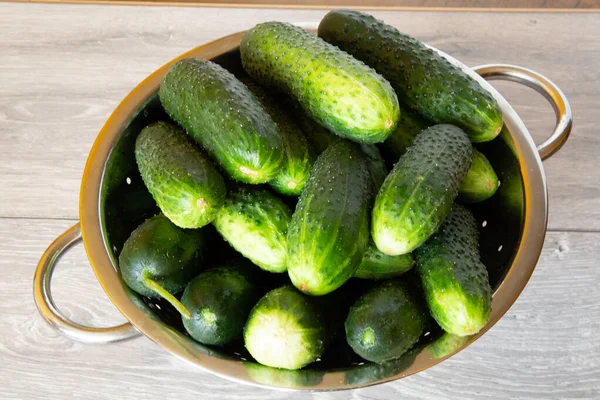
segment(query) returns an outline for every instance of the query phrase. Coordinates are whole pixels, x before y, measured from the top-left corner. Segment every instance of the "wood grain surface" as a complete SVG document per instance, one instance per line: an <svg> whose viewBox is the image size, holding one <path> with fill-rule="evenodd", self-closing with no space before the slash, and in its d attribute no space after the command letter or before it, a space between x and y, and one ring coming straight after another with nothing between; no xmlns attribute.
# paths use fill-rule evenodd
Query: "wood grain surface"
<svg viewBox="0 0 600 400"><path fill-rule="evenodd" d="M147 75L172 58L194 46L269 19L296 22L320 20L324 11L127 7L0 3L0 361L0 399L237 399L296 399L312 397L317 399L476 398L600 398L600 267L600 175L597 164L600 142L598 135L600 99L600 14L589 14L378 12L374 15L472 65L497 62L524 65L552 78L565 92L574 108L575 126L572 137L561 151L545 163L550 195L550 230L542 258L528 286L512 309L491 331L465 351L438 366L402 381L348 393L290 394L249 388L209 375L174 358L145 338L107 346L74 344L50 328L37 313L32 301L31 282L35 266L46 245L77 220L79 185L85 161L97 133L118 102ZM102 292L80 246L66 256L56 273L54 289L57 302L74 319L99 326L120 323L123 319ZM537 93L510 83L494 83L515 107L539 143L552 131L554 118L551 108Z"/></svg>

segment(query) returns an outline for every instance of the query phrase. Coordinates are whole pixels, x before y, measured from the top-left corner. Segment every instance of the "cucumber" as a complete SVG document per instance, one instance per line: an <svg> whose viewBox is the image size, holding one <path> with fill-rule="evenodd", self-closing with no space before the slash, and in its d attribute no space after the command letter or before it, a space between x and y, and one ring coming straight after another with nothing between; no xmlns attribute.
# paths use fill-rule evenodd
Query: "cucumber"
<svg viewBox="0 0 600 400"><path fill-rule="evenodd" d="M346 141L341 141L330 146L318 157L305 188L301 195L289 226L287 239L288 251L288 272L293 284L303 292L312 295L324 295L336 289L352 276L361 261L369 240L368 218L372 195L371 190L370 178L364 155L356 144Z"/></svg>
<svg viewBox="0 0 600 400"><path fill-rule="evenodd" d="M371 68L302 28L281 22L268 22L257 25L246 33L241 42L240 49L242 64L247 73L263 85L285 93L297 101L307 113L321 124L336 134L359 142L370 143L383 142L396 127L400 112L397 97L389 83Z"/></svg>
<svg viewBox="0 0 600 400"><path fill-rule="evenodd" d="M240 253L264 270L271 272L285 272L287 268L287 243L286 238L288 227L292 214L287 205L280 199L268 191L249 187L239 187L231 190L223 206L214 219L213 225L226 241Z"/></svg>
<svg viewBox="0 0 600 400"><path fill-rule="evenodd" d="M159 92L160 101L171 118L184 127L193 139L204 148L215 161L234 179L248 183L264 183L274 179L283 165L284 157L282 138L276 125L255 96L232 74L215 63L197 58L181 60L173 64L163 79Z"/></svg>
<svg viewBox="0 0 600 400"><path fill-rule="evenodd" d="M356 278L377 280L394 278L403 274L411 269L415 264L414 259L411 253L395 256L387 255L379 251L372 242L368 247L364 255L361 263L353 275Z"/></svg>
<svg viewBox="0 0 600 400"><path fill-rule="evenodd" d="M318 29L319 36L372 67L390 81L401 101L435 123L447 123L459 126L467 133L472 142L484 142L492 140L500 133L503 123L501 111L494 97L476 81L442 56L419 41L364 13L350 10L336 10L328 13L322 20Z"/></svg>
<svg viewBox="0 0 600 400"><path fill-rule="evenodd" d="M459 336L467 336L479 332L488 322L491 310L491 289L486 268L480 260L478 245L478 229L476 221L471 212L456 203L450 214L438 232L426 243L415 251L417 270L421 280L431 314L439 325L447 332Z"/></svg>
<svg viewBox="0 0 600 400"><path fill-rule="evenodd" d="M314 162L314 158L309 150L308 143L305 137L291 115L257 83L249 79L242 79L242 81L262 103L266 110L278 127L283 140L283 146L285 155L283 166L275 178L268 183L281 194L293 196L298 196L301 192L307 180L312 166Z"/></svg>
<svg viewBox="0 0 600 400"><path fill-rule="evenodd" d="M461 348L473 336L459 336L445 332L437 339L427 346L428 351L432 357L437 358L442 358L447 356Z"/></svg>
<svg viewBox="0 0 600 400"><path fill-rule="evenodd" d="M202 249L203 245L203 234L201 230L182 229L176 226L163 215L159 214L147 220L133 231L125 243L119 257L119 270L124 281L131 289L141 295L155 299L163 298L173 305L181 314L190 317L189 311L183 307L174 295L182 291L193 277L199 272L203 265Z"/></svg>
<svg viewBox="0 0 600 400"><path fill-rule="evenodd" d="M396 160L403 155L412 144L418 134L430 126L434 124L427 121L416 112L408 107L402 107L402 114L396 129L383 144Z"/></svg>
<svg viewBox="0 0 600 400"><path fill-rule="evenodd" d="M174 125L163 122L157 122L144 128L136 139L135 148L135 157L143 182L161 210L173 223L182 228L198 228L210 223L222 205L226 194L226 190L223 178L209 159L202 154L189 139L182 130Z"/></svg>
<svg viewBox="0 0 600 400"><path fill-rule="evenodd" d="M483 154L475 149L473 149L473 153L472 162L467 174L459 188L458 200L463 203L477 203L486 200L494 195L498 188L499 180L491 164Z"/></svg>
<svg viewBox="0 0 600 400"><path fill-rule="evenodd" d="M188 284L181 298L181 302L191 314L191 318L182 317L183 325L192 338L204 344L215 345L224 345L242 337L244 326L251 309L260 296L257 290L248 278L236 267L221 267L202 272Z"/></svg>
<svg viewBox="0 0 600 400"><path fill-rule="evenodd" d="M373 197L374 198L378 192L389 172L384 160L376 146L371 144L361 144L360 148L366 156L367 166L369 172Z"/></svg>
<svg viewBox="0 0 600 400"><path fill-rule="evenodd" d="M369 361L380 363L400 357L414 345L419 339L424 330L426 319L426 313L419 301L403 282L396 280L389 280L373 288L359 298L355 304L351 307L345 323L346 337L348 343L358 355Z"/></svg>
<svg viewBox="0 0 600 400"><path fill-rule="evenodd" d="M301 368L315 361L324 352L327 335L322 317L309 298L303 295L290 285L275 289L269 292L258 301L251 312L244 330L244 339L245 347L258 362L267 366L292 370Z"/></svg>
<svg viewBox="0 0 600 400"><path fill-rule="evenodd" d="M343 140L341 137L337 136L324 127L320 125L306 114L295 101L287 107L294 113L295 120L307 139L309 144L316 155L319 155L334 142Z"/></svg>
<svg viewBox="0 0 600 400"><path fill-rule="evenodd" d="M447 216L458 193L458 189L468 170L472 155L472 146L464 132L460 128L450 125L436 125L427 129L418 135L413 144L400 159L386 179L377 195L372 213L372 237L378 249L387 255L396 255L405 254L412 251L428 239L439 227Z"/></svg>

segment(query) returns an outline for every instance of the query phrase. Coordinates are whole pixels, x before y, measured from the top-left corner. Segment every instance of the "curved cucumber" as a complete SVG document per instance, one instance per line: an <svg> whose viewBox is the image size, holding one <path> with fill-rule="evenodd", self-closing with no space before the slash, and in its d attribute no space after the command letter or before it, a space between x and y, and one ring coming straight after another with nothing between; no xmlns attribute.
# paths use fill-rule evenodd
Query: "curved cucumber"
<svg viewBox="0 0 600 400"><path fill-rule="evenodd" d="M360 297L351 308L346 320L345 325L347 342L358 355L367 360L379 363L400 357L416 343L423 332L426 320L426 314L418 300L400 280L391 280L378 285Z"/></svg>
<svg viewBox="0 0 600 400"><path fill-rule="evenodd" d="M282 200L266 190L259 190L241 187L231 191L223 206L214 219L213 224L217 230L229 243L233 247L244 256L263 269L272 272L285 272L287 268L287 251L286 236L292 213Z"/></svg>
<svg viewBox="0 0 600 400"><path fill-rule="evenodd" d="M494 195L498 188L498 178L491 164L483 154L475 149L473 149L472 163L466 176L462 182L459 188L458 200L463 203L476 203L486 200Z"/></svg>
<svg viewBox="0 0 600 400"><path fill-rule="evenodd" d="M460 128L450 125L436 125L427 129L417 136L414 143L400 159L386 179L376 198L372 214L372 236L377 248L385 254L398 255L410 252L427 240L439 227L447 216L458 193L458 189L468 170L472 155L472 146L464 132Z"/></svg>
<svg viewBox="0 0 600 400"><path fill-rule="evenodd" d="M183 324L187 332L196 340L204 344L223 345L242 337L244 325L252 307L259 297L258 291L242 272L238 268L230 267L221 267L202 272L188 284L181 298L181 303L191 312L191 318L182 317Z"/></svg>
<svg viewBox="0 0 600 400"><path fill-rule="evenodd" d="M293 119L293 117L265 91L266 90L255 82L249 79L243 79L242 81L256 96L264 106L266 110L278 127L283 140L283 146L285 154L285 158L282 167L275 178L268 183L280 193L287 195L298 196L304 187L308 178L314 159L309 151L308 143L302 132Z"/></svg>
<svg viewBox="0 0 600 400"><path fill-rule="evenodd" d="M275 178L283 164L284 154L281 136L276 125L250 90L229 72L215 63L201 59L196 58L181 60L173 64L163 79L159 92L161 103L171 118L183 126L194 140L201 145L218 164L233 178L246 183L263 183Z"/></svg>
<svg viewBox="0 0 600 400"><path fill-rule="evenodd" d="M390 256L379 251L374 244L370 244L364 255L361 263L353 275L356 278L377 280L393 278L401 275L410 270L415 264L414 259L411 253L395 256Z"/></svg>
<svg viewBox="0 0 600 400"><path fill-rule="evenodd" d="M198 273L202 266L203 233L199 230L183 229L176 226L163 215L159 214L147 220L137 228L133 232L125 243L119 257L119 268L122 278L129 287L140 295L156 299L163 298L172 304L183 316L190 317L189 311L173 296L183 290L191 279Z"/></svg>
<svg viewBox="0 0 600 400"><path fill-rule="evenodd" d="M336 289L352 276L361 261L367 246L369 237L368 222L371 199L370 179L364 154L360 150L358 146L350 142L342 141L332 145L323 152L316 161L305 189L302 193L290 223L287 240L288 246L288 272L293 284L303 292L313 295L324 295Z"/></svg>
<svg viewBox="0 0 600 400"><path fill-rule="evenodd" d="M258 25L248 31L242 40L240 50L243 67L252 77L265 86L282 91L294 98L309 115L336 134L357 141L367 143L383 142L396 127L400 112L397 97L389 83L372 69L351 56L300 27L278 22L266 22Z"/></svg>
<svg viewBox="0 0 600 400"><path fill-rule="evenodd" d="M474 335L485 326L489 319L492 299L487 270L480 260L478 246L478 228L474 217L468 210L455 203L450 214L438 232L426 243L415 251L417 268L431 313L435 320L446 332L461 336Z"/></svg>
<svg viewBox="0 0 600 400"><path fill-rule="evenodd" d="M143 129L136 140L135 149L135 158L144 183L161 210L174 224L183 228L198 228L210 223L223 203L226 191L223 179L212 162L199 151L186 135L183 130L171 124L163 122L157 122Z"/></svg>
<svg viewBox="0 0 600 400"><path fill-rule="evenodd" d="M326 329L320 314L309 298L303 295L291 286L285 286L269 292L258 301L251 312L244 330L244 338L245 346L252 356L260 363L267 366L293 370L301 368L311 363L321 356L325 349L325 343L327 338Z"/></svg>
<svg viewBox="0 0 600 400"><path fill-rule="evenodd" d="M502 114L496 101L478 82L439 54L427 47L423 43L364 13L350 10L336 10L328 13L319 24L318 35L372 67L389 80L398 95L399 99L428 119L436 123L449 123L461 127L468 135L472 142L483 142L492 140L498 135L503 125Z"/></svg>

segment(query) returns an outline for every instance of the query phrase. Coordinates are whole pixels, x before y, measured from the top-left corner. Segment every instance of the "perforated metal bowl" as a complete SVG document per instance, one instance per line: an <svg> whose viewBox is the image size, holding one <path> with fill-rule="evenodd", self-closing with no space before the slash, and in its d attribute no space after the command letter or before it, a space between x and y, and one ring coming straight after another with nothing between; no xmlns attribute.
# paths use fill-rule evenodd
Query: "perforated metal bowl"
<svg viewBox="0 0 600 400"><path fill-rule="evenodd" d="M368 364L359 365L342 352L326 354L321 363L315 363L304 370L292 372L263 367L245 359L244 346L220 348L201 345L188 337L177 323L177 319L130 291L121 280L117 271L117 254L130 232L146 217L155 211L153 202L141 182L135 163L133 150L135 138L143 127L166 116L156 95L162 78L171 64L180 58L199 57L212 60L235 72L241 68L238 47L244 32L239 32L193 49L158 69L135 88L114 111L100 132L89 155L83 176L80 197L80 222L68 230L51 244L40 260L34 280L34 297L40 313L54 327L73 340L90 343L104 343L130 339L143 334L174 355L216 375L239 382L267 387L318 390L349 389L396 380L428 368L463 349L476 340L495 324L516 300L533 272L543 246L547 221L547 190L542 161L558 150L567 139L571 129L572 117L570 107L563 93L548 79L528 69L507 65L488 65L471 69L444 53L440 53L477 80L495 96L502 110L505 126L499 137L478 147L488 158L498 174L501 184L498 192L492 199L471 208L481 224L481 246L482 260L488 268L494 293L491 318L486 327L476 335L464 340L443 342L439 332L432 332L421 340L415 348L402 358L384 365ZM82 239L92 267L100 283L114 304L129 322L121 326L106 328L85 327L71 321L58 310L51 297L50 283L54 266L65 250ZM557 121L555 130L547 141L537 148L523 123L507 101L482 78L512 80L536 89L548 99L556 111Z"/></svg>

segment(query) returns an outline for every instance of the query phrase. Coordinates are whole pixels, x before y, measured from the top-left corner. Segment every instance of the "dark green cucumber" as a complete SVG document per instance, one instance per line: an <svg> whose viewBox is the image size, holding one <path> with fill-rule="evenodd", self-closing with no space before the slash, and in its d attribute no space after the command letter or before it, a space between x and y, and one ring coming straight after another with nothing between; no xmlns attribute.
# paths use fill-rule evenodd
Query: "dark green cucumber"
<svg viewBox="0 0 600 400"><path fill-rule="evenodd" d="M244 69L256 80L267 87L276 89L287 94L299 102L303 109L313 118L336 134L359 142L370 143L383 142L396 127L400 112L396 95L388 82L371 68L302 28L281 22L267 22L256 26L247 32L243 38L240 47L241 58Z"/></svg>
<svg viewBox="0 0 600 400"><path fill-rule="evenodd" d="M476 221L471 212L456 203L449 216L436 234L422 246L415 251L417 265L416 269L420 277L430 311L435 320L446 332L461 336L471 335L480 331L488 322L491 310L491 289L486 268L480 260L478 246L478 229Z"/></svg>
<svg viewBox="0 0 600 400"><path fill-rule="evenodd" d="M159 92L160 100L167 113L187 131L232 178L247 183L262 183L270 181L276 176L283 164L284 156L282 139L277 126L256 97L232 74L215 63L201 59L196 58L181 60L173 64L163 79Z"/></svg>
<svg viewBox="0 0 600 400"><path fill-rule="evenodd" d="M248 187L240 187L231 190L223 206L214 219L213 224L217 230L229 243L233 247L244 256L263 269L272 272L285 272L287 268L287 243L286 238L288 227L292 214L287 205L278 197L266 190L261 190Z"/></svg>
<svg viewBox="0 0 600 400"><path fill-rule="evenodd" d="M356 278L377 280L394 278L403 274L411 269L415 264L414 259L411 253L395 256L390 256L379 251L372 242L368 247L364 255L361 263L353 275Z"/></svg>
<svg viewBox="0 0 600 400"><path fill-rule="evenodd" d="M460 128L450 125L436 125L427 129L418 135L413 144L400 159L386 179L376 198L372 214L372 236L377 248L385 254L394 255L404 254L412 251L428 239L439 227L447 216L458 193L458 189L468 170L472 155L472 146L466 135Z"/></svg>
<svg viewBox="0 0 600 400"><path fill-rule="evenodd" d="M352 276L361 261L369 240L368 218L372 195L369 173L364 155L356 144L346 141L341 141L330 146L317 159L305 188L301 195L289 226L287 241L288 247L288 272L294 285L305 293L313 295L324 295L336 289Z"/></svg>
<svg viewBox="0 0 600 400"><path fill-rule="evenodd" d="M360 147L362 151L366 156L367 166L370 176L372 192L373 192L373 198L378 192L389 172L389 171L381 154L375 145L367 144L362 144Z"/></svg>
<svg viewBox="0 0 600 400"><path fill-rule="evenodd" d="M350 309L345 324L347 342L358 355L367 360L379 363L400 357L418 341L424 329L426 320L426 313L419 301L404 283L398 280L391 280L374 287L362 296L358 300Z"/></svg>
<svg viewBox="0 0 600 400"><path fill-rule="evenodd" d="M252 356L260 363L267 366L293 370L301 368L313 362L322 355L325 349L327 334L323 319L311 300L296 290L293 286L289 285L271 291L261 298L252 309L244 330L244 338L245 346Z"/></svg>
<svg viewBox="0 0 600 400"><path fill-rule="evenodd" d="M221 267L202 272L187 285L181 298L181 302L191 314L191 318L182 317L183 324L187 332L196 340L204 344L217 345L224 345L242 337L244 326L251 309L260 296L257 289L244 274L237 267Z"/></svg>
<svg viewBox="0 0 600 400"><path fill-rule="evenodd" d="M384 143L383 146L397 159L402 156L411 145L418 134L433 124L428 122L415 111L407 107L402 107L402 114L397 128Z"/></svg>
<svg viewBox="0 0 600 400"><path fill-rule="evenodd" d="M182 228L198 228L210 223L223 203L226 192L225 185L222 177L210 160L201 153L186 135L184 131L174 125L163 122L157 122L143 129L136 140L135 149L135 157L141 175L145 185L161 210L173 223Z"/></svg>
<svg viewBox="0 0 600 400"><path fill-rule="evenodd" d="M463 203L476 203L486 200L494 195L498 188L499 180L491 164L483 154L475 149L473 149L472 163L466 176L462 182L459 188L458 200Z"/></svg>
<svg viewBox="0 0 600 400"><path fill-rule="evenodd" d="M499 133L503 124L501 110L492 95L475 80L445 58L419 41L364 13L350 10L336 10L328 13L320 23L318 31L319 36L369 65L389 80L398 95L399 99L428 119L436 123L447 123L459 126L467 133L472 142L483 142L493 140Z"/></svg>
<svg viewBox="0 0 600 400"><path fill-rule="evenodd" d="M343 140L342 138L334 134L326 128L320 125L303 111L297 103L294 102L287 107L293 112L296 122L304 134L316 155L319 155L334 142Z"/></svg>
<svg viewBox="0 0 600 400"><path fill-rule="evenodd" d="M272 97L259 85L255 82L249 79L242 79L242 81L256 96L261 102L278 127L283 140L283 146L285 154L283 166L275 178L268 183L280 193L287 195L298 196L301 192L307 180L312 166L314 162L314 158L309 149L307 140L291 115Z"/></svg>
<svg viewBox="0 0 600 400"><path fill-rule="evenodd" d="M134 231L124 245L119 257L119 269L124 281L132 290L144 296L157 299L162 298L168 301L183 315L189 317L189 311L173 296L183 290L191 279L199 272L203 265L202 249L203 245L203 235L201 230L182 229L176 226L163 215L159 214L147 220Z"/></svg>

